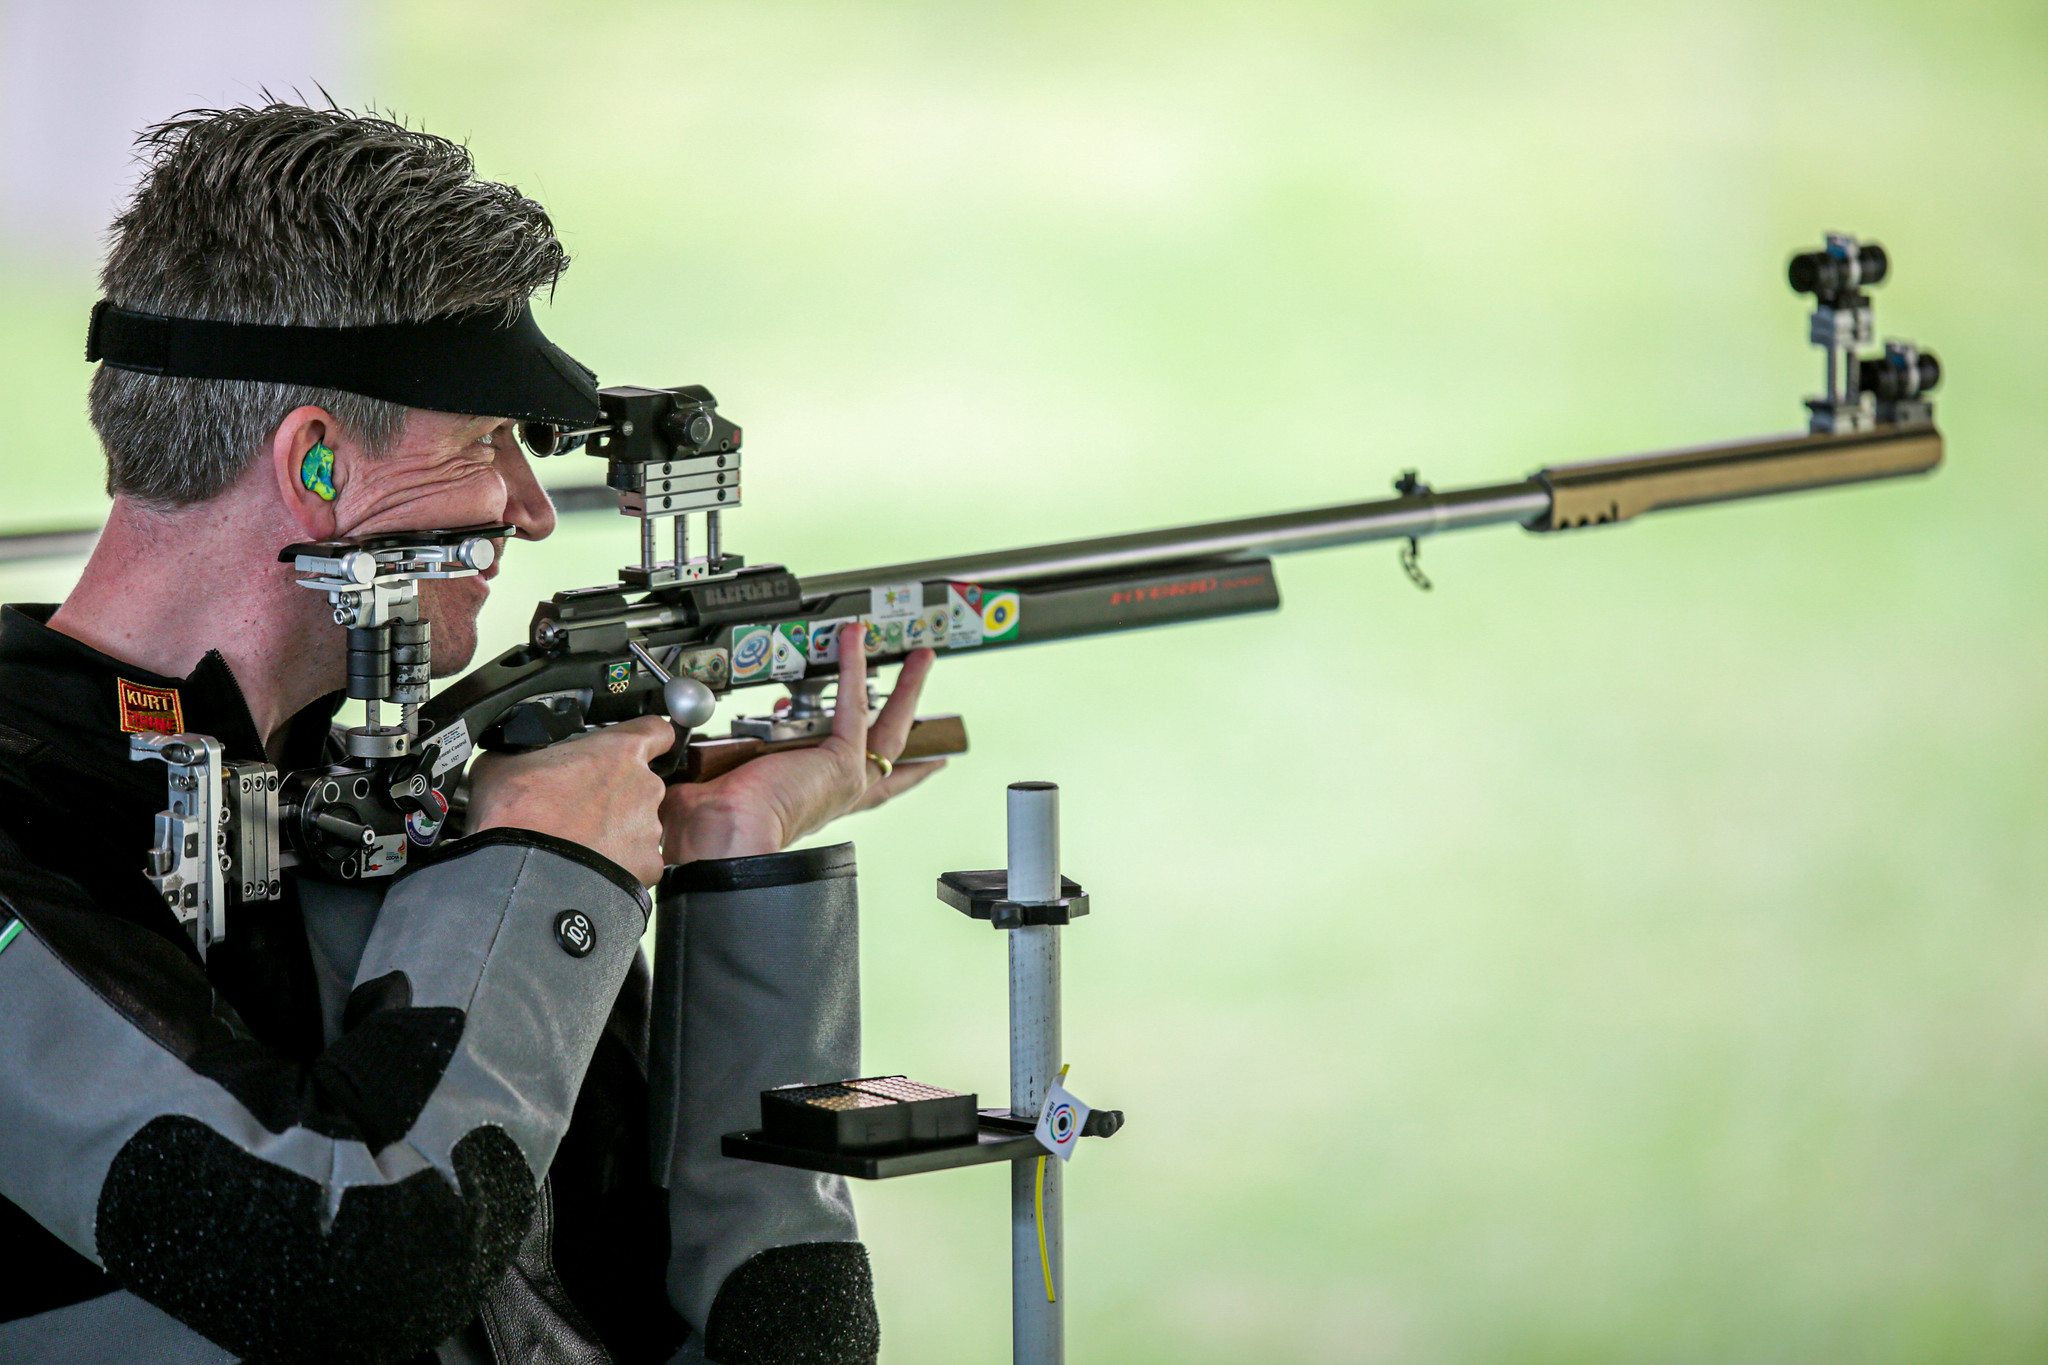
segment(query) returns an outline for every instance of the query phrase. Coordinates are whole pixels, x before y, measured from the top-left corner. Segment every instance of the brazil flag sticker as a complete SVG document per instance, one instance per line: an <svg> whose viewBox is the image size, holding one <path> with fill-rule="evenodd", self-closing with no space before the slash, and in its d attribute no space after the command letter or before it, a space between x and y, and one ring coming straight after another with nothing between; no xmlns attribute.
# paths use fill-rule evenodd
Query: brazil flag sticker
<svg viewBox="0 0 2048 1365"><path fill-rule="evenodd" d="M985 643L998 643L1016 638L1021 620L1021 606L1019 594L1013 591L996 591L984 593L982 605L983 639Z"/></svg>

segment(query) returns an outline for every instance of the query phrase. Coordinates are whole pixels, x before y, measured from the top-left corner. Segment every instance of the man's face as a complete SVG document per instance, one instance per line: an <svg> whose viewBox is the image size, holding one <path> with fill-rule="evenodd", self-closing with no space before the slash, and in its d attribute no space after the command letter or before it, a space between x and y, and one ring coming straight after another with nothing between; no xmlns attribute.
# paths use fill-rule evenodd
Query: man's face
<svg viewBox="0 0 2048 1365"><path fill-rule="evenodd" d="M509 421L411 410L391 449L379 458L355 461L335 503L338 537L353 538L400 531L424 531L491 523L512 523L523 538L539 540L552 532L556 518ZM483 574L464 578L420 581L421 615L433 624L433 673L441 677L467 666L477 647L477 618L498 568L495 564ZM494 542L502 557L506 543Z"/></svg>

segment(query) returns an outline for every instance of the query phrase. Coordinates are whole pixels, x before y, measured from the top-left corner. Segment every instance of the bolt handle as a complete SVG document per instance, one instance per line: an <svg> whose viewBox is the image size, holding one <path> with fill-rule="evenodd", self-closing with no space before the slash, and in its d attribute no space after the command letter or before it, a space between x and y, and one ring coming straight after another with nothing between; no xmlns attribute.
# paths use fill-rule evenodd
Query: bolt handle
<svg viewBox="0 0 2048 1365"><path fill-rule="evenodd" d="M628 649L662 684L663 705L673 724L686 731L699 728L711 719L716 707L716 697L709 687L693 677L675 673L663 666L639 642L631 642Z"/></svg>

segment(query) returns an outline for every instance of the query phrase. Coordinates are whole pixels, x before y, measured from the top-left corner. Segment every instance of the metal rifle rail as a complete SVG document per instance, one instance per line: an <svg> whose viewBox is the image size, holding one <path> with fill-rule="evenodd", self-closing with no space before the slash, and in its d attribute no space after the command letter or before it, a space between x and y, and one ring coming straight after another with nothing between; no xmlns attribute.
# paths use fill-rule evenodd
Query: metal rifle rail
<svg viewBox="0 0 2048 1365"><path fill-rule="evenodd" d="M1550 493L1531 480L1437 493L1431 492L1311 509L832 574L802 577L806 596L846 592L881 583L944 578L1003 583L1128 570L1184 561L1234 561L1383 540L1419 537L1454 530L1528 521L1549 511Z"/></svg>
<svg viewBox="0 0 2048 1365"><path fill-rule="evenodd" d="M1415 482L1398 497L802 578L806 597L841 593L888 582L943 579L1004 583L1116 572L1189 561L1226 562L1511 523L1536 531L1557 531L1629 520L1642 513L1929 472L1941 462L1944 442L1935 426L1920 422L1840 435L1801 433L1546 468L1520 482L1437 491Z"/></svg>

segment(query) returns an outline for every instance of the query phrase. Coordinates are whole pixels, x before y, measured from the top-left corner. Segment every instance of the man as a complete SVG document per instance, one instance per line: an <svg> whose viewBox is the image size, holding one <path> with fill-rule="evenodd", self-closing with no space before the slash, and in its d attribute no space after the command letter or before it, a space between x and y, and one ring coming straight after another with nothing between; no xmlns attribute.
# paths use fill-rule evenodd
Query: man
<svg viewBox="0 0 2048 1365"><path fill-rule="evenodd" d="M280 902L244 909L203 961L142 875L165 769L128 760L129 698L153 694L237 759L297 767L321 761L343 677L343 632L276 554L287 543L494 523L543 539L555 517L515 438L515 420L571 421L595 405L592 377L539 336L527 305L568 263L543 210L508 187L477 181L462 147L382 120L278 104L187 116L146 133L147 174L112 234L90 410L108 459L112 515L76 589L60 608L8 607L0 617L0 1009L11 1034L0 1058L0 1358L9 1361L394 1361L865 1361L876 1351L867 1266L838 1183L715 1160L715 1134L756 1087L857 1067L849 850L780 851L842 813L877 805L934 770L879 762L900 752L930 655L915 657L870 728L856 632L849 632L836 730L821 748L759 760L705 787L667 789L648 766L674 742L668 722L648 717L530 754L475 763L465 834L391 882L336 885L288 875ZM683 1096L652 1126L677 1133L673 1152L649 1153L647 968L637 949L665 865L665 892L690 901ZM469 662L490 573L421 584L437 672ZM561 943L550 927L565 907L585 913L596 945ZM178 351L152 318L187 319Z"/></svg>

